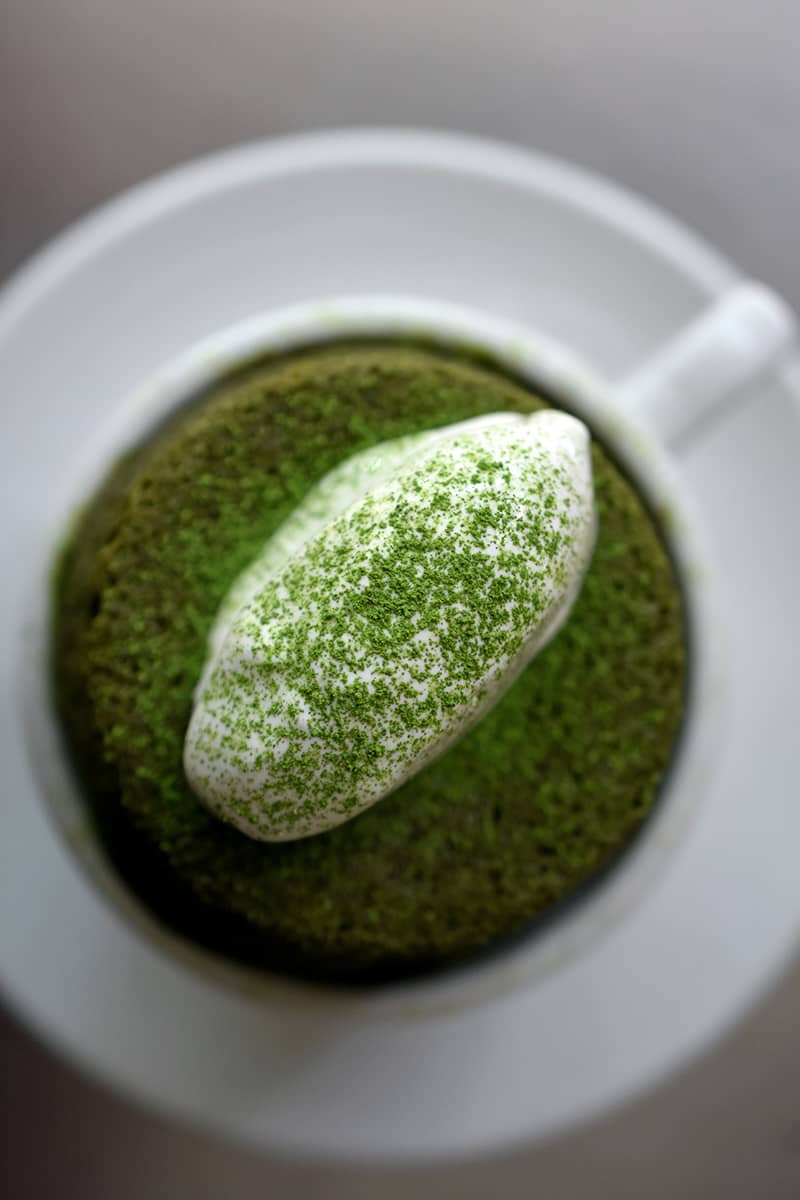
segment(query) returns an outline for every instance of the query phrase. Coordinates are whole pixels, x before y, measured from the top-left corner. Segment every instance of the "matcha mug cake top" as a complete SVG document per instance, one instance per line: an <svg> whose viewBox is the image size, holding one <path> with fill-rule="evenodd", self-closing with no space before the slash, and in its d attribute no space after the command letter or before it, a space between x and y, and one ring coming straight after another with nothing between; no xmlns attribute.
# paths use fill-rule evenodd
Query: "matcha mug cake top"
<svg viewBox="0 0 800 1200"><path fill-rule="evenodd" d="M692 405L692 379L703 379L702 400L710 402L731 386L730 362L725 359L715 377L713 364L726 337L759 325L762 334L772 318L768 296L752 289L731 296L722 308L708 316L616 396L568 352L528 331L469 310L424 301L371 297L311 304L256 318L207 341L166 368L134 395L96 446L76 488L76 499L89 493L119 455L147 437L180 406L247 362L331 343L428 344L481 363L481 356L535 392L539 389L583 419L632 480L660 526L675 566L682 591L691 658L686 697L688 715L658 803L644 832L617 867L555 921L491 958L468 963L452 976L415 980L414 989L423 994L483 995L560 959L599 933L644 886L700 797L702 771L717 710L717 686L713 623L709 617L708 585L695 539L695 528L668 463L632 415L644 408L646 419L673 435L702 413L700 403ZM119 878L91 824L79 792L67 770L48 793L52 810L93 878L140 929L166 949L211 975L269 995L272 989L298 986L231 960L163 925ZM746 338L733 336L732 346L746 344Z"/></svg>

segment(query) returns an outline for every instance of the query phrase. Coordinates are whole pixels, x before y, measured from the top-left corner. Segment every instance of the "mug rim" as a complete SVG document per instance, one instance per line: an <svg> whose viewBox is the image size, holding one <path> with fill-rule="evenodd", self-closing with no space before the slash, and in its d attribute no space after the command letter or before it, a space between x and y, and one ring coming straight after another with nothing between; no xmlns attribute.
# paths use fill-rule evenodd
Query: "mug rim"
<svg viewBox="0 0 800 1200"><path fill-rule="evenodd" d="M98 836L67 755L51 696L49 638L53 615L52 568L72 522L61 502L48 539L32 603L34 634L20 665L26 733L44 809L84 878L120 918L151 946L205 979L262 1002L366 1008L383 1014L392 1009L413 1014L458 1010L495 998L558 969L612 929L644 894L683 837L700 799L721 719L721 660L712 579L698 518L669 457L642 423L613 406L614 389L569 348L532 328L473 308L425 298L380 294L319 299L258 313L190 345L129 392L97 431L65 483L68 513L80 512L120 453L142 441L175 409L225 375L262 356L363 337L420 338L431 344L486 353L500 368L562 400L608 444L656 516L682 589L690 662L684 718L654 808L618 861L587 882L587 891L543 926L523 931L512 944L432 974L356 989L302 979L237 962L180 934L161 921L119 877Z"/></svg>

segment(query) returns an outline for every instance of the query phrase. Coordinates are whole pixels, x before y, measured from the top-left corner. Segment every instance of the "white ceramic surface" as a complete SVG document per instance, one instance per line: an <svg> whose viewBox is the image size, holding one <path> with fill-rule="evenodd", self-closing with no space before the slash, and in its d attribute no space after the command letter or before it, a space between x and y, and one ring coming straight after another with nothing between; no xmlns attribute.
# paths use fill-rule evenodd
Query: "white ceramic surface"
<svg viewBox="0 0 800 1200"><path fill-rule="evenodd" d="M554 1129L608 1105L677 1063L732 1018L766 981L794 941L800 919L787 850L796 817L779 783L789 759L787 644L793 591L776 526L783 480L797 436L790 400L773 382L760 385L761 412L771 394L770 427L781 439L750 513L774 522L758 551L766 585L758 594L765 620L755 635L737 598L752 566L735 528L731 467L762 464L745 408L684 450L678 468L701 497L726 587L735 638L732 720L703 812L671 868L643 902L599 945L529 989L472 1011L390 1020L355 1012L324 1029L312 1010L278 1021L264 1008L193 979L141 946L84 887L41 817L18 741L14 695L4 694L3 734L8 783L0 926L6 988L23 1012L73 1054L142 1097L262 1144L349 1155L451 1154L472 1152ZM0 317L2 385L26 400L6 447L6 484L29 505L5 506L6 530L21 581L37 538L56 515L65 473L58 468L97 424L105 405L181 347L248 312L308 295L392 287L447 298L476 298L482 307L560 335L611 374L634 363L734 281L735 273L669 223L603 184L516 152L455 139L366 135L256 148L181 172L110 208L43 257L9 290ZM771 865L751 894L740 887L741 869L764 820L777 821L787 837L771 840ZM766 660L778 712L766 729L755 704ZM759 932L745 943L729 936L745 919ZM4 654L15 652L9 609L4 616ZM759 733L757 755L743 732ZM759 783L759 812L748 800ZM11 588L3 603L20 602Z"/></svg>
<svg viewBox="0 0 800 1200"><path fill-rule="evenodd" d="M685 589L692 655L687 724L667 784L645 834L616 870L581 903L545 929L504 953L445 974L355 995L307 985L238 966L168 932L120 882L107 860L64 756L49 700L48 630L52 621L46 580L64 535L63 521L43 540L42 561L34 577L26 616L31 640L22 653L19 690L42 800L48 805L68 846L106 896L153 945L206 975L268 1005L277 1017L289 1020L296 1005L313 1003L319 1021L334 1036L330 1023L357 1012L359 1019L434 1015L486 1002L558 968L603 937L612 923L651 885L657 871L677 845L691 815L699 810L716 748L722 689L712 574L698 536L696 515L688 508L669 461L635 414L635 381L618 389L626 404L570 350L528 328L467 308L411 298L373 296L328 298L259 315L203 340L163 367L129 395L90 441L69 474L69 490L60 494L61 511L77 512L113 463L183 403L232 368L259 355L344 338L421 335L450 345L481 346L508 368L558 396L608 442L638 481L654 510L669 514L667 534ZM718 371L726 372L731 311L751 313L756 295L759 316L764 303L756 285L742 286L716 306L714 317L702 316L700 338L679 337L659 355L658 384L663 391L676 371L689 380L693 360L708 377L718 354ZM645 365L636 375L646 379L645 399L655 392L653 373ZM759 349L741 368L762 361L761 341L752 339ZM783 313L778 299L769 300L778 324ZM679 418L669 409L669 429L680 429ZM685 419L690 420L694 406L681 404Z"/></svg>

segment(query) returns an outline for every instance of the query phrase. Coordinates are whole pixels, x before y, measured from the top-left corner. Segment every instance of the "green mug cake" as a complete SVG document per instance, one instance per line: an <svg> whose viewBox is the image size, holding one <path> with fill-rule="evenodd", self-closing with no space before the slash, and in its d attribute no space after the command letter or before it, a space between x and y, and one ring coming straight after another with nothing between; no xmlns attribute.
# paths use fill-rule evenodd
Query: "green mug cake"
<svg viewBox="0 0 800 1200"><path fill-rule="evenodd" d="M590 507L541 431L527 459L518 439L545 428L560 406L477 354L418 343L374 340L313 347L249 362L188 401L153 434L120 459L75 522L57 568L52 658L56 706L71 758L103 844L125 882L166 925L220 954L264 969L352 984L401 978L459 963L534 928L584 892L630 845L656 803L682 723L686 688L686 624L681 589L657 520L611 452L596 439L583 449L592 481ZM367 670L368 652L380 655L381 671Z"/></svg>

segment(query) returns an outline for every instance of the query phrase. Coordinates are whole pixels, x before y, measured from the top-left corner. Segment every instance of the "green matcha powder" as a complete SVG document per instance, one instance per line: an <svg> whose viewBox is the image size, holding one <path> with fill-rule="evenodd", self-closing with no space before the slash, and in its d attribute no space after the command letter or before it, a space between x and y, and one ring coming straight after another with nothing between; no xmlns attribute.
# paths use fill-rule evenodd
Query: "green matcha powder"
<svg viewBox="0 0 800 1200"><path fill-rule="evenodd" d="M123 460L79 521L59 565L53 653L57 707L92 811L118 868L144 900L175 928L227 954L265 966L354 982L393 977L460 959L527 926L580 889L629 843L653 805L681 723L685 682L685 635L680 591L658 530L634 489L600 445L592 446L600 532L592 564L569 622L488 716L458 744L396 792L345 825L299 842L255 843L212 817L194 798L181 769L183 740L215 613L229 586L314 482L347 455L383 440L499 410L531 412L545 403L490 367L432 350L372 344L321 349L248 367L184 410L148 444ZM384 591L395 618L407 603L408 573Z"/></svg>

